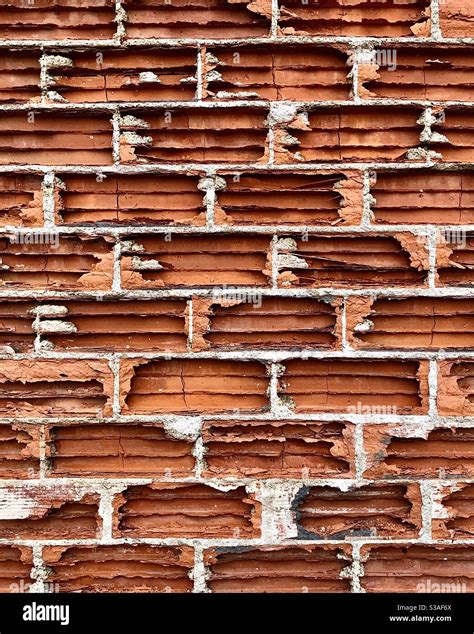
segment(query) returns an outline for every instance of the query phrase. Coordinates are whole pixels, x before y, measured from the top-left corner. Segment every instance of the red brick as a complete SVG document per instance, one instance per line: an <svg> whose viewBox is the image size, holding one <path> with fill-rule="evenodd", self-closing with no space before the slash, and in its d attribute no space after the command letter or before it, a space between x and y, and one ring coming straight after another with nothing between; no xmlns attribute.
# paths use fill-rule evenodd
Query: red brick
<svg viewBox="0 0 474 634"><path fill-rule="evenodd" d="M247 494L244 486L224 491L200 484L171 484L153 483L153 485L128 487L114 502L116 510L115 531L116 537L151 538L175 537L180 538L246 538L259 537L260 519L260 504Z"/></svg>
<svg viewBox="0 0 474 634"><path fill-rule="evenodd" d="M188 547L136 545L99 545L97 546L48 546L43 549L43 558L49 570L47 582L58 586L60 592L180 592L191 592L192 582L189 577L193 562L193 549Z"/></svg>

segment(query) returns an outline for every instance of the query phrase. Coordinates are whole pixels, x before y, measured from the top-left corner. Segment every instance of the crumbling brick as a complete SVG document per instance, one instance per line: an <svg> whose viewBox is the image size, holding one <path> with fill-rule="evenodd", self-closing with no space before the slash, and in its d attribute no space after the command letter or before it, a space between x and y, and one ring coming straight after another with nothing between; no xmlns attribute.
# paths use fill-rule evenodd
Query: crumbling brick
<svg viewBox="0 0 474 634"><path fill-rule="evenodd" d="M124 405L124 413L134 414L169 413L230 412L235 409L247 412L261 412L268 408L268 378L263 363L239 361L186 359L181 360L122 363L122 385ZM215 379L216 375L220 377L219 383Z"/></svg>
<svg viewBox="0 0 474 634"><path fill-rule="evenodd" d="M65 546L48 546L43 549L43 557L49 571L47 582L54 585L61 592L188 592L192 590L192 582L189 577L193 561L193 549L189 547L167 546L133 545Z"/></svg>
<svg viewBox="0 0 474 634"><path fill-rule="evenodd" d="M262 478L281 477L290 478L321 477L329 478L346 477L353 475L354 461L354 449L353 426L347 423L323 423L315 421L229 421L205 421L203 428L203 440L205 448L205 467L204 475L211 477L225 476Z"/></svg>
<svg viewBox="0 0 474 634"><path fill-rule="evenodd" d="M341 576L342 571L349 562L349 551L342 546L322 546L282 547L275 546L256 548L219 548L206 550L204 554L205 560L210 569L208 585L213 592L347 592L350 588L348 579Z"/></svg>
<svg viewBox="0 0 474 634"><path fill-rule="evenodd" d="M169 484L154 483L151 485L130 487L119 496L114 502L116 510L115 531L116 536L141 538L150 537L220 538L245 538L258 537L260 530L260 504L247 493L243 486L223 491L200 484Z"/></svg>
<svg viewBox="0 0 474 634"><path fill-rule="evenodd" d="M182 477L193 475L195 463L192 440L174 435L159 423L124 424L118 425L108 424L93 424L48 425L46 431L47 454L50 477L101 477L108 478L132 476L137 477L161 476Z"/></svg>
<svg viewBox="0 0 474 634"><path fill-rule="evenodd" d="M418 592L422 593L465 592L473 592L471 565L473 550L470 546L402 545L366 545L361 551L364 570L364 575L361 579L362 588L367 592Z"/></svg>

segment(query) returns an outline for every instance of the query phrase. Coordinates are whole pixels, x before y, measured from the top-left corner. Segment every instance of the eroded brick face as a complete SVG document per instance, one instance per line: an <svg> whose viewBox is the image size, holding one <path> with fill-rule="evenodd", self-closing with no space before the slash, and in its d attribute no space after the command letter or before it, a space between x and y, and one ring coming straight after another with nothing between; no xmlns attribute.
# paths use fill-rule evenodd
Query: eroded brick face
<svg viewBox="0 0 474 634"><path fill-rule="evenodd" d="M268 592L474 592L474 215L473 4L469 0L18 0L0 1L0 592L32 591L185 593Z"/></svg>

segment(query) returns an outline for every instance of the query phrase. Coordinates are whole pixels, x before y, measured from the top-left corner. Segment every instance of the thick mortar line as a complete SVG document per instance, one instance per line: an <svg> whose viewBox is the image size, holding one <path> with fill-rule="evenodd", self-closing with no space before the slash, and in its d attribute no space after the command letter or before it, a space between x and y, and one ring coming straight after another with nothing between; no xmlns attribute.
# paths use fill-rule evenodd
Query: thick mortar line
<svg viewBox="0 0 474 634"><path fill-rule="evenodd" d="M68 40L20 39L0 39L0 48L15 49L31 49L65 51L73 49L130 48L147 48L151 46L169 48L181 48L185 46L198 46L205 43L212 47L223 46L240 46L268 44L275 44L275 37L269 36L241 38L219 38L207 40L200 38L128 38L119 42L116 38L102 39L80 39ZM407 36L393 37L357 36L342 35L338 36L326 36L282 35L278 37L277 42L282 45L312 44L325 45L344 44L351 47L370 45L386 46L395 45L417 45L424 46L428 45L439 46L440 44L474 46L474 37L443 37L439 37L432 36L426 37ZM436 9L436 0L433 1Z"/></svg>
<svg viewBox="0 0 474 634"><path fill-rule="evenodd" d="M200 46L197 48L196 65L196 81L197 79L195 99L199 102L201 102L203 98L204 76L203 75L203 56L205 56L207 50L205 46Z"/></svg>
<svg viewBox="0 0 474 634"><path fill-rule="evenodd" d="M207 574L206 567L204 563L203 551L203 547L200 545L196 545L194 551L194 564L192 572L192 576L194 583L193 589L193 593L205 593L210 592L207 586Z"/></svg>
<svg viewBox="0 0 474 634"><path fill-rule="evenodd" d="M427 230L427 240L429 255L429 268L428 279L429 287L433 289L436 288L437 258L437 238L438 236L436 227L429 227Z"/></svg>
<svg viewBox="0 0 474 634"><path fill-rule="evenodd" d="M429 360L429 374L428 378L429 390L429 415L435 417L436 417L438 413L437 402L438 378L438 371L437 364L435 360ZM458 354L455 358L459 358Z"/></svg>
<svg viewBox="0 0 474 634"><path fill-rule="evenodd" d="M440 23L440 1L442 2L446 0L431 0L431 35L434 40L440 43L443 39Z"/></svg>
<svg viewBox="0 0 474 634"><path fill-rule="evenodd" d="M119 293L122 291L121 280L121 244L119 240L113 247L113 273L112 288L113 292Z"/></svg>
<svg viewBox="0 0 474 634"><path fill-rule="evenodd" d="M422 527L419 538L421 542L425 542L430 543L432 540L432 530L433 508L433 489L431 481L418 481L420 488L422 500Z"/></svg>
<svg viewBox="0 0 474 634"><path fill-rule="evenodd" d="M279 16L279 0L271 0L271 24L270 31L272 39L279 41L278 34L279 24L278 26Z"/></svg>
<svg viewBox="0 0 474 634"><path fill-rule="evenodd" d="M125 110L135 109L145 111L177 109L178 110L193 108L205 110L248 109L268 110L273 104L291 105L300 110L310 112L316 112L320 110L331 110L335 108L348 108L374 110L382 108L400 107L419 109L421 114L423 109L436 107L453 108L474 109L474 102L457 100L446 101L419 99L361 99L359 103L354 98L347 100L295 101L282 100L278 101L271 101L263 99L246 99L224 100L212 99L199 101L195 99L186 101L121 101L99 102L32 102L13 104L0 104L0 112L53 112L57 111L64 112L70 111L79 113L91 111L97 113L108 111L113 113L119 108Z"/></svg>

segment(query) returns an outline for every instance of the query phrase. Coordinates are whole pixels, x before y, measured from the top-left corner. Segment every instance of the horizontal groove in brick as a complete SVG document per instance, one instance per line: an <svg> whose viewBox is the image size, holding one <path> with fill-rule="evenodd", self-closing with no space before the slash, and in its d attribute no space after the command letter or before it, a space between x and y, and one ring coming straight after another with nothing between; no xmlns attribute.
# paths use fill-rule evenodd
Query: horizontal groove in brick
<svg viewBox="0 0 474 634"><path fill-rule="evenodd" d="M188 547L168 546L133 545L66 546L58 547L48 546L43 548L43 559L48 569L47 583L59 587L60 592L158 592L191 592L193 585L189 575L193 565L193 549Z"/></svg>
<svg viewBox="0 0 474 634"><path fill-rule="evenodd" d="M167 361L154 361L142 363L136 361L122 362L122 387L125 406L124 413L137 414L170 413L228 412L236 409L248 412L259 412L268 409L268 399L267 392L269 381L264 364L252 361L201 360L197 359L176 360ZM216 383L216 375L220 379Z"/></svg>
<svg viewBox="0 0 474 634"><path fill-rule="evenodd" d="M376 484L342 491L332 487L303 487L293 501L292 507L296 513L300 539L345 539L367 537L402 539L416 539L420 533L422 520L421 515L421 495L418 485L380 485Z"/></svg>
<svg viewBox="0 0 474 634"><path fill-rule="evenodd" d="M208 586L213 592L350 592L350 581L341 574L345 567L350 564L350 551L341 546L316 546L294 547L273 546L256 548L230 548L208 549L204 551L204 560L210 571Z"/></svg>
<svg viewBox="0 0 474 634"><path fill-rule="evenodd" d="M151 537L210 538L250 538L259 536L260 512L260 504L241 487L223 491L201 484L191 484L155 483L150 485L129 487L114 501L116 516L113 533L118 537L140 538Z"/></svg>
<svg viewBox="0 0 474 634"><path fill-rule="evenodd" d="M330 478L353 476L354 460L354 432L352 424L339 422L327 423L312 421L231 421L204 421L202 437L205 449L205 468L203 475L207 477L241 477L264 478L279 477L290 478L321 477Z"/></svg>
<svg viewBox="0 0 474 634"><path fill-rule="evenodd" d="M204 71L206 97L220 99L256 99L302 101L345 100L350 97L350 83L348 78L347 55L336 49L304 45L295 47L278 46L209 48L206 52Z"/></svg>
<svg viewBox="0 0 474 634"><path fill-rule="evenodd" d="M364 407L373 413L421 414L426 413L427 399L427 367L425 362L397 360L298 360L285 361L285 371L281 379L281 395L293 404L297 412L311 412L336 411L350 413L356 413Z"/></svg>
<svg viewBox="0 0 474 634"><path fill-rule="evenodd" d="M48 425L46 429L46 453L48 460L48 477L102 477L107 478L132 476L137 477L151 476L184 477L193 475L195 462L193 454L194 442L182 438L177 438L166 432L162 423L131 423L120 425L109 423L103 425L93 424Z"/></svg>

